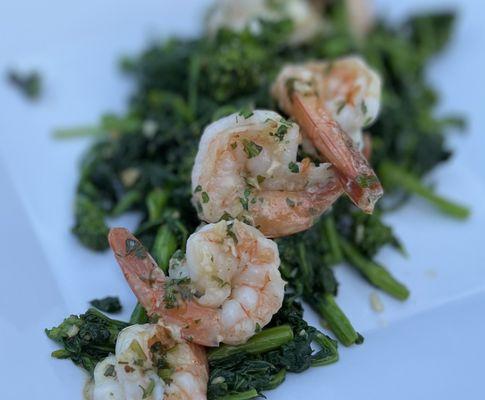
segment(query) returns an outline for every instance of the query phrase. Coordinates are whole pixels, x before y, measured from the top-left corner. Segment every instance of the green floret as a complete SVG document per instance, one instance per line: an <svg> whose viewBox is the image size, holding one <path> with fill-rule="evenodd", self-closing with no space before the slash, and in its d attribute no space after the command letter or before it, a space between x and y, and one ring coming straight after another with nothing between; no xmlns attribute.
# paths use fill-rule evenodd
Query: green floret
<svg viewBox="0 0 485 400"><path fill-rule="evenodd" d="M92 374L97 363L111 353L115 353L115 345L119 332L129 325L127 323L111 319L95 309L89 309L86 313L78 316L72 315L64 320L59 326L45 330L48 337L62 346L62 348L53 352L51 356L61 359L69 359Z"/></svg>
<svg viewBox="0 0 485 400"><path fill-rule="evenodd" d="M78 196L76 200L75 209L76 222L72 230L72 231L84 245L93 250L100 251L108 248L108 242L107 237L109 229L104 220L105 214L103 210L98 207L98 205L85 196Z"/></svg>

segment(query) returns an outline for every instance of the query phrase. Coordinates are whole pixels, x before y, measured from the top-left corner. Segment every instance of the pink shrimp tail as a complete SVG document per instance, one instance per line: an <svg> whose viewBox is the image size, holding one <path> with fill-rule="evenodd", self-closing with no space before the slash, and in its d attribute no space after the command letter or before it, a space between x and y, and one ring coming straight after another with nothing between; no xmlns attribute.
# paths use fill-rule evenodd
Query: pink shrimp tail
<svg viewBox="0 0 485 400"><path fill-rule="evenodd" d="M167 308L164 301L165 291L165 285L168 278L164 274L155 261L134 235L124 228L112 228L109 233L108 238L110 246L123 273L129 285L140 303L147 311L148 315L152 316L156 315L162 318L165 322L179 326L184 338L195 343L207 346L217 346L220 341L220 318L217 310L202 306L191 300L178 301L176 305Z"/></svg>
<svg viewBox="0 0 485 400"><path fill-rule="evenodd" d="M316 106L316 100L311 98L307 99L297 93L293 93L292 100L296 119L322 156L332 164L336 170L339 180L344 190L354 203L366 213L372 213L376 202L383 195L383 189L375 173L362 153L356 148L351 139L340 127L321 107Z"/></svg>

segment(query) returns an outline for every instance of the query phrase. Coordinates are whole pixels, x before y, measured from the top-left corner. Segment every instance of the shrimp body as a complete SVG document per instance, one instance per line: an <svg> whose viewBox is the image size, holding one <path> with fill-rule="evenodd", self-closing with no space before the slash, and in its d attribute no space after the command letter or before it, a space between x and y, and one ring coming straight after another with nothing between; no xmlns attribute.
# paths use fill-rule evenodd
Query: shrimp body
<svg viewBox="0 0 485 400"><path fill-rule="evenodd" d="M213 123L204 130L199 146L192 173L193 202L201 219L207 222L216 222L224 217L239 218L250 222L255 226L267 237L277 237L292 234L309 228L320 215L329 208L342 192L337 176L327 162L316 165L307 158L298 163L297 158L298 147L302 140L298 125L282 118L278 113L256 109L247 119L239 114L232 114Z"/></svg>
<svg viewBox="0 0 485 400"><path fill-rule="evenodd" d="M376 201L382 196L383 191L378 179L366 159L359 150L363 147L362 129L374 121L379 111L381 85L379 76L373 71L358 57L347 57L331 62L312 62L300 65L292 65L284 67L278 76L272 88L272 93L283 110L296 119L302 128L304 135L313 146L314 150L334 166L344 189L355 204L366 212L372 212Z"/></svg>
<svg viewBox="0 0 485 400"><path fill-rule="evenodd" d="M157 324L131 325L122 330L117 338L115 355L111 355L98 363L94 371L93 400L163 400L205 400L208 380L208 367L204 350L199 346L187 342L180 338L179 328Z"/></svg>
<svg viewBox="0 0 485 400"><path fill-rule="evenodd" d="M248 27L253 33L258 33L261 28L260 20L273 21L279 21L287 19L291 20L294 27L289 39L290 44L299 44L306 41L322 30L324 23L323 19L315 6L309 0L278 0L271 2L267 0L217 0L209 11L206 20L207 29L210 35L214 35L222 28L227 28L239 32Z"/></svg>
<svg viewBox="0 0 485 400"><path fill-rule="evenodd" d="M138 299L150 315L158 315L167 323L181 327L181 335L190 341L207 346L216 346L221 342L232 344L242 344L253 335L259 327L265 326L282 305L285 284L278 270L280 262L277 244L266 238L256 229L237 220L206 225L188 238L186 249L186 257L182 259L172 259L168 278L166 277L143 247L127 230L120 228L111 229L109 236L110 244L127 280ZM138 249L136 252L131 251L134 245Z"/></svg>

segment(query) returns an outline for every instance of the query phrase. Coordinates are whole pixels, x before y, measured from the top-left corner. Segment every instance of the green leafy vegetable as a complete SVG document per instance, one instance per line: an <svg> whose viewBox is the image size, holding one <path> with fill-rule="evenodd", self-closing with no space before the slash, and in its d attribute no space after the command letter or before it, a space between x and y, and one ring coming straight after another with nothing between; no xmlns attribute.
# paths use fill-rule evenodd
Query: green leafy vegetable
<svg viewBox="0 0 485 400"><path fill-rule="evenodd" d="M120 302L118 297L108 296L107 297L100 299L95 299L91 301L90 302L91 305L104 312L113 313L117 313L121 312L122 308L122 306Z"/></svg>
<svg viewBox="0 0 485 400"><path fill-rule="evenodd" d="M46 329L46 333L49 338L60 344L63 348L52 353L52 357L63 359L70 359L76 364L82 367L92 374L97 363L111 353L114 353L116 340L118 335L121 330L128 326L126 322L117 321L109 318L95 309L89 309L86 313L79 316L72 315L64 320L59 326L50 329Z"/></svg>
<svg viewBox="0 0 485 400"><path fill-rule="evenodd" d="M10 84L18 89L24 96L30 100L38 100L42 93L42 80L41 76L39 72L35 71L24 73L14 70L10 70L7 74L7 79Z"/></svg>

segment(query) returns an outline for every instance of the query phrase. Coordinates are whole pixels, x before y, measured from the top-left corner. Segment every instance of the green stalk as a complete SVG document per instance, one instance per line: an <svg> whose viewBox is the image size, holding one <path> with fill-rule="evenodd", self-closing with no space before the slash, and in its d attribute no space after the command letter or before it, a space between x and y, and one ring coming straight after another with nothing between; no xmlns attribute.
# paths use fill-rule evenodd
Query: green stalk
<svg viewBox="0 0 485 400"><path fill-rule="evenodd" d="M332 258L333 263L337 264L343 260L343 255L339 243L338 238L339 236L335 224L334 219L332 215L328 215L324 220L324 224L323 227L325 235L331 250Z"/></svg>
<svg viewBox="0 0 485 400"><path fill-rule="evenodd" d="M216 400L247 400L255 398L259 396L259 393L255 390L257 389L251 389L251 390L244 392L229 395L221 397L217 397Z"/></svg>
<svg viewBox="0 0 485 400"><path fill-rule="evenodd" d="M284 382L286 375L286 370L287 369L283 368L282 369L272 376L272 378L268 385L264 387L264 390L272 390Z"/></svg>
<svg viewBox="0 0 485 400"><path fill-rule="evenodd" d="M260 354L273 350L287 343L293 339L293 331L289 325L283 325L266 329L255 335L244 344L236 346L223 345L210 351L208 354L208 361L218 361L232 356L239 353Z"/></svg>
<svg viewBox="0 0 485 400"><path fill-rule="evenodd" d="M316 295L310 303L315 310L325 319L332 331L341 343L347 346L354 344L358 338L358 334L353 327L351 323L335 301L334 297L331 294L327 293L322 295Z"/></svg>
<svg viewBox="0 0 485 400"><path fill-rule="evenodd" d="M366 258L355 248L341 237L340 242L341 247L348 262L354 267L373 285L399 300L406 300L409 296L409 291L407 287L394 278L386 268L373 261Z"/></svg>
<svg viewBox="0 0 485 400"><path fill-rule="evenodd" d="M312 367L317 367L326 365L337 362L339 358L338 350L334 341L322 333L318 333L315 337L315 341L322 349L314 355L312 355L312 359L311 364Z"/></svg>
<svg viewBox="0 0 485 400"><path fill-rule="evenodd" d="M166 274L168 271L170 258L177 249L178 245L177 240L169 225L165 224L159 228L155 240L151 253L157 262L159 266L164 272Z"/></svg>
<svg viewBox="0 0 485 400"><path fill-rule="evenodd" d="M387 161L382 163L381 167L379 169L379 174L384 182L403 188L405 191L416 194L425 199L435 206L442 212L452 217L460 219L465 219L469 217L470 213L470 209L465 206L456 203L434 193L432 189L424 185L415 175L392 163Z"/></svg>
<svg viewBox="0 0 485 400"><path fill-rule="evenodd" d="M132 324L143 324L148 322L149 320L146 311L143 306L139 303L137 303L130 317L129 323Z"/></svg>

